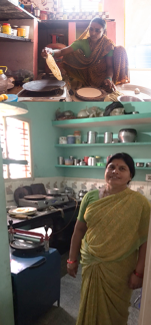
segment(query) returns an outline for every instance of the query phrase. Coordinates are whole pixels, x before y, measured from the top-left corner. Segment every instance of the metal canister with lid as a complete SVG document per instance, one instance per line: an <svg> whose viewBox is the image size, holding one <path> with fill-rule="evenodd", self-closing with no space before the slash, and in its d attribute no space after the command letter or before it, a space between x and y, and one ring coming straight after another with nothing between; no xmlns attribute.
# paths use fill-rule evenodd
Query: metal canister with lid
<svg viewBox="0 0 151 325"><path fill-rule="evenodd" d="M81 142L81 131L74 131L75 141L76 144L80 144Z"/></svg>

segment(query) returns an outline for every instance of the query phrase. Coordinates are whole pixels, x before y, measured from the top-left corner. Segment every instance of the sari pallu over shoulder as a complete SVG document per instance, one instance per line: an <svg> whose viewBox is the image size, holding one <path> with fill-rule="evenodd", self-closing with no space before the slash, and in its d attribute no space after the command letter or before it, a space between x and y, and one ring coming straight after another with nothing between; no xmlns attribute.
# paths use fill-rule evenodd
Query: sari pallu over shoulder
<svg viewBox="0 0 151 325"><path fill-rule="evenodd" d="M87 247L87 253L97 258L99 257L102 261L118 261L124 259L138 249L141 244L147 240L147 236L149 223L150 206L146 198L144 198L140 193L130 190L129 188L117 194L100 199L87 207L84 217L87 224L87 231L84 240L87 244L83 244L82 248Z"/></svg>

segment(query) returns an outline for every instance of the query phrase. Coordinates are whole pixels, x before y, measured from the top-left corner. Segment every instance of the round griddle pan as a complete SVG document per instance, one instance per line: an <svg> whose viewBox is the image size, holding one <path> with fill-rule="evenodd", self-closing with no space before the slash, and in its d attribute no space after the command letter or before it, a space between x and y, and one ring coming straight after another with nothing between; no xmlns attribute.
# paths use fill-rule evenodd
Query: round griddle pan
<svg viewBox="0 0 151 325"><path fill-rule="evenodd" d="M45 92L53 90L64 86L65 84L65 82L64 81L60 81L56 79L57 80L44 79L46 80L40 80L32 81L28 82L23 85L23 88L28 91L43 92Z"/></svg>
<svg viewBox="0 0 151 325"><path fill-rule="evenodd" d="M46 197L46 195L36 194L32 195L28 195L24 196L24 199L31 200L44 200Z"/></svg>

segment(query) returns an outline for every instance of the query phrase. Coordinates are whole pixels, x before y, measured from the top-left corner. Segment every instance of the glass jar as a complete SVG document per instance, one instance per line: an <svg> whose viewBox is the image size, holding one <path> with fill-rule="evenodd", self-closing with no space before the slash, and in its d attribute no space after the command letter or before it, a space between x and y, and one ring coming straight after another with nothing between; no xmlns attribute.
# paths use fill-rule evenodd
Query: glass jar
<svg viewBox="0 0 151 325"><path fill-rule="evenodd" d="M2 31L3 33L11 35L11 28L10 24L6 23L3 23L2 27Z"/></svg>
<svg viewBox="0 0 151 325"><path fill-rule="evenodd" d="M101 158L100 156L95 156L96 162L97 163L99 163Z"/></svg>

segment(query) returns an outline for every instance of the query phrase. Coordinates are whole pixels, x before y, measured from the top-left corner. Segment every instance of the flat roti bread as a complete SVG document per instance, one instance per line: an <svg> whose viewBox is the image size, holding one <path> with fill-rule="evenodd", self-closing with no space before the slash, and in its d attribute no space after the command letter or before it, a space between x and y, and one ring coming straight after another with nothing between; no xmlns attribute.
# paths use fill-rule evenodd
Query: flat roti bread
<svg viewBox="0 0 151 325"><path fill-rule="evenodd" d="M102 92L99 90L95 88L85 87L77 90L77 94L80 96L92 98L98 97L102 95Z"/></svg>
<svg viewBox="0 0 151 325"><path fill-rule="evenodd" d="M55 77L59 80L62 80L62 76L60 70L57 65L54 59L51 54L48 54L47 59L46 57L46 62L49 68L52 72Z"/></svg>

